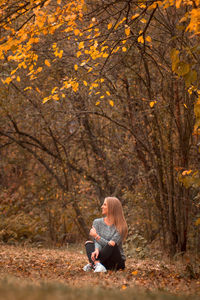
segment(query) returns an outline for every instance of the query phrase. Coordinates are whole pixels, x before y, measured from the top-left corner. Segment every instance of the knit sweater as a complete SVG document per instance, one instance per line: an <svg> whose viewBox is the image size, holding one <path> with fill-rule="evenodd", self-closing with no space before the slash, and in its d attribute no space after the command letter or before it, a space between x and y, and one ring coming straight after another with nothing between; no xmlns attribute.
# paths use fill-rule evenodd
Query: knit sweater
<svg viewBox="0 0 200 300"><path fill-rule="evenodd" d="M98 218L93 221L93 226L96 230L97 234L101 237L97 240L95 240L95 249L97 248L100 250L105 246L109 243L108 242L112 240L113 241L118 245L121 255L122 259L126 260L125 255L122 246L122 239L120 233L119 233L114 225L109 226L104 222L104 218Z"/></svg>

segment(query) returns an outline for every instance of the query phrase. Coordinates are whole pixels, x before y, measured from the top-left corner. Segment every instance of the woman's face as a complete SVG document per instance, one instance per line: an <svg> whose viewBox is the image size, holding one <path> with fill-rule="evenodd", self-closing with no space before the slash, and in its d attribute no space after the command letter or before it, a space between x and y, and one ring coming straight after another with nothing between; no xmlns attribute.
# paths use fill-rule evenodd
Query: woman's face
<svg viewBox="0 0 200 300"><path fill-rule="evenodd" d="M107 215L108 213L108 209L107 200L104 200L104 202L101 208L102 209L102 213L103 215Z"/></svg>

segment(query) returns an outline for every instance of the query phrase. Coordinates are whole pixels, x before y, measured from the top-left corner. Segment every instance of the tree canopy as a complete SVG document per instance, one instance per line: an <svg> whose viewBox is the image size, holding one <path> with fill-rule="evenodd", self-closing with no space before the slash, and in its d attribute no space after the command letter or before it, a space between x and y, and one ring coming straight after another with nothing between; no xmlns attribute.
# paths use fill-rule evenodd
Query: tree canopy
<svg viewBox="0 0 200 300"><path fill-rule="evenodd" d="M99 208L104 197L109 194L121 197L131 223L135 219L134 225L137 229L137 215L140 220L141 230L150 242L158 232L163 239L163 246L168 243L172 255L177 251L186 251L188 239L198 235L199 214L197 201L200 182L198 170L200 110L199 85L199 1L134 1L130 0L114 1L99 0L77 1L33 1L1 1L0 37L1 97L0 104L2 149L10 148L8 161L16 161L17 170L22 168L23 196L30 188L33 194L40 193L40 198L36 203L45 210L45 215L48 220L52 239L56 236L55 226L64 232L64 238L71 225L71 220L66 226L66 207L70 207L67 217L72 218L82 233L87 235L87 222L96 213L94 201ZM32 179L32 168L36 177L34 187L25 182L27 172ZM50 188L52 182L56 183L58 191ZM28 159L34 157L34 163ZM54 209L59 202L59 209ZM43 166L42 172L38 164ZM12 168L7 171L12 173Z"/></svg>

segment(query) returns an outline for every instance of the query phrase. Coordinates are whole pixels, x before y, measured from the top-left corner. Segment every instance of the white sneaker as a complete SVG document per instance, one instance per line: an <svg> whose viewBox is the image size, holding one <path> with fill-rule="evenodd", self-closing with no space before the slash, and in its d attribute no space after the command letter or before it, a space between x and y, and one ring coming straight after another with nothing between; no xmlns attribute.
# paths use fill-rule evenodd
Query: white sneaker
<svg viewBox="0 0 200 300"><path fill-rule="evenodd" d="M106 268L100 263L97 263L95 266L94 272L107 272Z"/></svg>
<svg viewBox="0 0 200 300"><path fill-rule="evenodd" d="M88 264L84 266L83 269L85 272L91 271L93 269L91 264Z"/></svg>

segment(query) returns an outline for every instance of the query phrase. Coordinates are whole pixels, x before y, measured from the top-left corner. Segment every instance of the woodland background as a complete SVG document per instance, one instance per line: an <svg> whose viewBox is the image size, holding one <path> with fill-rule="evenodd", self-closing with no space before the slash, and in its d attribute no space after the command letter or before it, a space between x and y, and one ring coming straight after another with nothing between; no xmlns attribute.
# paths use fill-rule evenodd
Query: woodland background
<svg viewBox="0 0 200 300"><path fill-rule="evenodd" d="M165 253L171 257L186 253L197 258L200 250L200 187L199 168L200 164L199 143L200 108L199 87L200 54L199 35L200 21L199 1L153 1L131 0L111 1L101 0L75 1L9 0L0 2L0 68L1 72L0 91L0 224L0 239L3 243L63 246L85 240L93 219L101 215L100 207L106 196L113 195L121 199L129 228L129 235L125 247L128 255L143 258L147 257L151 248L161 257Z"/></svg>

